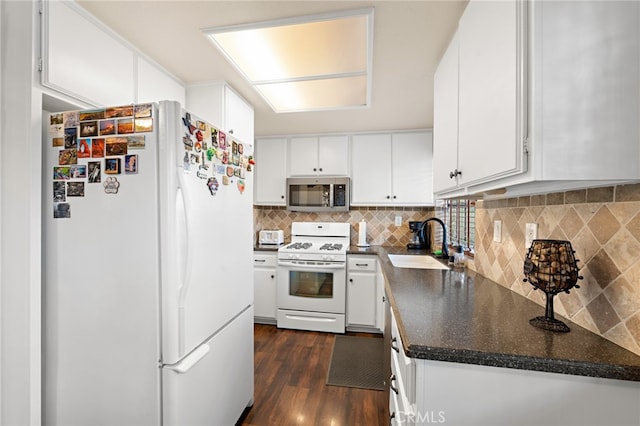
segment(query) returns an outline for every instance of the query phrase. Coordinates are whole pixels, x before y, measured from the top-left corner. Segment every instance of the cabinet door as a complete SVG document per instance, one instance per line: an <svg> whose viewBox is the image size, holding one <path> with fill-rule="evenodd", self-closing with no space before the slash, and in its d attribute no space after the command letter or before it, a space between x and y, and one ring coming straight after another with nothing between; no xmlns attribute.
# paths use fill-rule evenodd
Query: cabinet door
<svg viewBox="0 0 640 426"><path fill-rule="evenodd" d="M434 77L434 119L433 142L433 185L435 193L455 188L457 184L457 176L450 176L458 167L458 35L455 34L439 64Z"/></svg>
<svg viewBox="0 0 640 426"><path fill-rule="evenodd" d="M254 252L254 316L259 318L276 320L276 287L277 279L276 275L277 267L277 254L274 252Z"/></svg>
<svg viewBox="0 0 640 426"><path fill-rule="evenodd" d="M521 99L519 91L520 83L518 76L520 69L518 62L519 53L517 32L518 28L518 9L515 1L487 1L471 0L459 22L459 99L458 156L459 184L470 184L512 174L521 169L522 142L519 138L518 128Z"/></svg>
<svg viewBox="0 0 640 426"><path fill-rule="evenodd" d="M418 205L433 204L433 169L432 132L425 131L421 132L393 133L392 138L392 180L394 203L404 205Z"/></svg>
<svg viewBox="0 0 640 426"><path fill-rule="evenodd" d="M381 204L392 204L391 177L391 134L368 134L366 135L353 135L352 140L352 161L351 180L352 188L351 201L352 205Z"/></svg>
<svg viewBox="0 0 640 426"><path fill-rule="evenodd" d="M292 137L289 141L289 168L291 176L303 176L316 175L318 172L318 137Z"/></svg>
<svg viewBox="0 0 640 426"><path fill-rule="evenodd" d="M254 114L253 107L237 94L228 86L224 86L224 130L233 135L234 139L247 144L253 144L254 138Z"/></svg>
<svg viewBox="0 0 640 426"><path fill-rule="evenodd" d="M374 273L349 272L348 276L347 291L347 325L360 325L376 327L376 313L377 315L376 304L377 300L376 277Z"/></svg>
<svg viewBox="0 0 640 426"><path fill-rule="evenodd" d="M639 2L581 1L577 2L536 2L536 43L535 76L535 96L539 98L536 114L536 145L541 143L543 151L540 176L546 180L571 179L637 179L640 172L638 160L640 153L638 118L640 114L640 7Z"/></svg>
<svg viewBox="0 0 640 426"><path fill-rule="evenodd" d="M254 200L255 204L269 205L285 205L286 181L286 150L287 142L285 138L265 138L256 140L255 153L256 164L255 168L254 179L255 190L254 195Z"/></svg>
<svg viewBox="0 0 640 426"><path fill-rule="evenodd" d="M185 105L186 97L186 91L184 86L153 64L141 57L137 57L137 94L136 103L151 102L157 102L165 100L173 100L178 102L182 105Z"/></svg>
<svg viewBox="0 0 640 426"><path fill-rule="evenodd" d="M348 176L348 136L340 136L320 136L318 139L318 170L319 174L331 176Z"/></svg>

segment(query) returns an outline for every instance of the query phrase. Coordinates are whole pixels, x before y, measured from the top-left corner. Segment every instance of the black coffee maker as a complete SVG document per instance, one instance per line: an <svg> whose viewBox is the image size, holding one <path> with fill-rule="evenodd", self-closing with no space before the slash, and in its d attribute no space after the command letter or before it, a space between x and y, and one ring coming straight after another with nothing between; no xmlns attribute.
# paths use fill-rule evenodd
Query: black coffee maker
<svg viewBox="0 0 640 426"><path fill-rule="evenodd" d="M409 221L408 223L410 231L413 233L411 240L407 245L407 249L417 250L420 249L427 249L430 245L430 228L425 224L423 225L423 221ZM423 231L422 227L424 226L425 228Z"/></svg>

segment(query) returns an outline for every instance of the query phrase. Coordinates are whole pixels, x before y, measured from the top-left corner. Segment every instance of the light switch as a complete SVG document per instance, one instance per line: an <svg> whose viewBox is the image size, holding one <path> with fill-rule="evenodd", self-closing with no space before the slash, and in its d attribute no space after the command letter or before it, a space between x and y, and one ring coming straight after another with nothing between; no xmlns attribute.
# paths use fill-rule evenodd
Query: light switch
<svg viewBox="0 0 640 426"><path fill-rule="evenodd" d="M493 241L498 243L501 242L501 235L502 221L500 220L495 220L494 222Z"/></svg>
<svg viewBox="0 0 640 426"><path fill-rule="evenodd" d="M525 249L527 249L528 250L531 245L533 240L538 238L537 237L538 225L535 223L526 223L525 234Z"/></svg>

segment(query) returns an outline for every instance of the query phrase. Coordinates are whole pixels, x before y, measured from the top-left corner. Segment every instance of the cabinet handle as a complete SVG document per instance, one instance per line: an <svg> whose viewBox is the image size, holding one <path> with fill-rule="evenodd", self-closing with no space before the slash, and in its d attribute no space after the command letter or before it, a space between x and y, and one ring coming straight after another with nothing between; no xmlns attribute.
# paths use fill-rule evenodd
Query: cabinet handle
<svg viewBox="0 0 640 426"><path fill-rule="evenodd" d="M281 195L281 199L284 199L286 197L283 195Z"/></svg>
<svg viewBox="0 0 640 426"><path fill-rule="evenodd" d="M394 195L393 198L394 199L398 198Z"/></svg>
<svg viewBox="0 0 640 426"><path fill-rule="evenodd" d="M254 262L261 263L263 263L267 261L264 259L254 259Z"/></svg>
<svg viewBox="0 0 640 426"><path fill-rule="evenodd" d="M323 168L319 168L319 171L322 172L323 170Z"/></svg>
<svg viewBox="0 0 640 426"><path fill-rule="evenodd" d="M395 419L396 415L395 411L391 413L389 419L389 425L392 426L393 424L393 420Z"/></svg>
<svg viewBox="0 0 640 426"><path fill-rule="evenodd" d="M393 344L398 342L396 337L393 337L391 340L391 348L397 352L398 354L399 352L399 348Z"/></svg>
<svg viewBox="0 0 640 426"><path fill-rule="evenodd" d="M315 172L318 170L315 168L313 168L313 171Z"/></svg>
<svg viewBox="0 0 640 426"><path fill-rule="evenodd" d="M233 134L234 133L233 129L230 129L228 132L228 133Z"/></svg>
<svg viewBox="0 0 640 426"><path fill-rule="evenodd" d="M368 264L356 263L355 265L359 267L366 267L370 265Z"/></svg>
<svg viewBox="0 0 640 426"><path fill-rule="evenodd" d="M396 395L399 394L398 388L394 387L393 384L396 379L395 375L393 373L390 378L390 388Z"/></svg>
<svg viewBox="0 0 640 426"><path fill-rule="evenodd" d="M349 282L353 282L353 279L351 278L350 277Z"/></svg>
<svg viewBox="0 0 640 426"><path fill-rule="evenodd" d="M270 275L271 279L274 279L276 277L274 275Z"/></svg>
<svg viewBox="0 0 640 426"><path fill-rule="evenodd" d="M450 175L449 175L451 179L455 178L455 177L460 175L463 173L460 170L456 169L454 171L450 172Z"/></svg>
<svg viewBox="0 0 640 426"><path fill-rule="evenodd" d="M391 198L388 194L386 197L386 199L390 199Z"/></svg>

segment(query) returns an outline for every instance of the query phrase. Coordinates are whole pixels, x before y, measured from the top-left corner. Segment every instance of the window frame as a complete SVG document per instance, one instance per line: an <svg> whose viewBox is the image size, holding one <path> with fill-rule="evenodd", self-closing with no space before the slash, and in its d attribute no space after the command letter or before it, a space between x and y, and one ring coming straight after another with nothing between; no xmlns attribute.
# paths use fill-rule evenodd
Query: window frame
<svg viewBox="0 0 640 426"><path fill-rule="evenodd" d="M468 199L453 199L449 200L444 200L441 210L441 218L445 223L447 230L447 235L448 247L452 253L456 246L462 245L464 252L467 256L474 257L475 249L475 218L476 200Z"/></svg>

